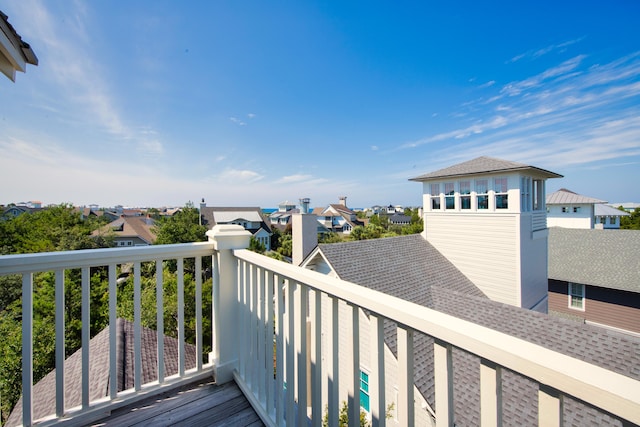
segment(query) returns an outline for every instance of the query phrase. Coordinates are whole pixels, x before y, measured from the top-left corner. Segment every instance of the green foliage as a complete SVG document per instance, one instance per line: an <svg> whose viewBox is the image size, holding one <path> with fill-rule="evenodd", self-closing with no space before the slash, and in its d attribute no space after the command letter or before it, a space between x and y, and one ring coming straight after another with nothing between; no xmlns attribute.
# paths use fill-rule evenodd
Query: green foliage
<svg viewBox="0 0 640 427"><path fill-rule="evenodd" d="M291 257L292 255L292 236L289 232L289 234L283 234L280 239L280 246L277 250L278 253L285 257Z"/></svg>
<svg viewBox="0 0 640 427"><path fill-rule="evenodd" d="M339 243L344 241L340 234L333 232L328 232L330 233L325 233L319 234L319 238L318 239L319 243Z"/></svg>
<svg viewBox="0 0 640 427"><path fill-rule="evenodd" d="M631 214L631 216L627 216L621 217L620 226L621 229L625 229L640 230L640 208L636 208ZM618 209L624 211L621 205Z"/></svg>
<svg viewBox="0 0 640 427"><path fill-rule="evenodd" d="M343 401L339 411L338 420L338 427L349 427L349 416L347 402ZM369 427L370 424L367 418L367 413L361 409L359 422L360 427ZM323 427L328 427L329 425L328 407L325 407L325 413L322 422Z"/></svg>
<svg viewBox="0 0 640 427"><path fill-rule="evenodd" d="M261 242L254 237L252 236L251 235L249 247L248 249L254 252L261 253L259 254L264 254L266 250L266 246Z"/></svg>
<svg viewBox="0 0 640 427"><path fill-rule="evenodd" d="M156 240L155 244L167 244L186 243L204 241L207 239L206 235L207 227L200 224L200 214L198 209L194 207L192 203L188 202L182 210L169 217L164 217L159 220L154 227L156 235Z"/></svg>
<svg viewBox="0 0 640 427"><path fill-rule="evenodd" d="M107 247L107 243L92 238L91 232L101 226L107 220L95 218L82 219L81 214L69 205L60 205L32 213L26 213L13 218L0 221L0 255L86 249L91 249L101 247Z"/></svg>
<svg viewBox="0 0 640 427"><path fill-rule="evenodd" d="M270 251L266 253L266 256L281 261L283 261L284 258L283 257L280 253L274 251Z"/></svg>
<svg viewBox="0 0 640 427"><path fill-rule="evenodd" d="M385 232L385 230L382 226L371 223L365 226L358 226L354 227L348 237L352 240L357 240L376 239L382 237Z"/></svg>

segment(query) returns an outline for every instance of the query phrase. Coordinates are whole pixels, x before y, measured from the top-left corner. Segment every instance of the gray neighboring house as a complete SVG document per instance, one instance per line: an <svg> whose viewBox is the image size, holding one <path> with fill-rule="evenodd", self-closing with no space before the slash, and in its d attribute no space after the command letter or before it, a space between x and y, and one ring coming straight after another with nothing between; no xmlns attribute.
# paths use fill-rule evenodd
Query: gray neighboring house
<svg viewBox="0 0 640 427"><path fill-rule="evenodd" d="M303 266L461 318L588 362L636 379L640 379L640 339L589 325L582 324L490 300L435 248L419 235L405 236L331 244L320 244L304 261ZM455 420L457 426L480 424L480 397L479 358L453 348ZM537 385L525 378L504 369L502 375L503 425L537 426ZM414 384L431 408L435 408L433 339L416 333L414 344L415 364ZM564 398L563 417L565 425L623 425L621 421L572 399ZM397 354L395 325L385 322L385 343L393 354Z"/></svg>
<svg viewBox="0 0 640 427"><path fill-rule="evenodd" d="M571 229L552 226L549 230L549 311L554 314L585 322L632 332L640 336L640 230L622 230L608 231L588 229Z"/></svg>
<svg viewBox="0 0 640 427"><path fill-rule="evenodd" d="M90 340L90 362L89 400L93 400L109 396L112 385L109 382L109 328L108 326ZM134 326L132 322L119 318L116 322L117 379L117 392L134 388ZM65 406L69 408L81 405L82 401L81 377L82 371L82 348L78 350L64 361L65 381ZM55 379L56 371L55 369L34 385L33 392L33 419L38 419L51 414L55 414L56 406ZM157 364L157 332L142 326L141 332L142 385L158 379ZM178 340L164 335L164 349L165 377L178 373ZM22 398L20 398L10 415L5 426L22 425ZM196 347L185 343L185 370L196 367Z"/></svg>

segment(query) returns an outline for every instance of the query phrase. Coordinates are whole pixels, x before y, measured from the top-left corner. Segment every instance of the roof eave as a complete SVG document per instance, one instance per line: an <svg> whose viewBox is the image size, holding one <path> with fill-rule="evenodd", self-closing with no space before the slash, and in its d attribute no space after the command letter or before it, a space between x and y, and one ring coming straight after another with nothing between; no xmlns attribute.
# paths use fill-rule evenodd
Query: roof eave
<svg viewBox="0 0 640 427"><path fill-rule="evenodd" d="M539 175L540 175L547 179L554 178L563 178L563 175L540 168L532 166L525 166L527 167L505 168L468 173L459 173L451 174L433 175L427 174L413 178L409 178L409 181L420 182L424 182L469 176L476 175L482 175L508 173L522 171L532 171Z"/></svg>

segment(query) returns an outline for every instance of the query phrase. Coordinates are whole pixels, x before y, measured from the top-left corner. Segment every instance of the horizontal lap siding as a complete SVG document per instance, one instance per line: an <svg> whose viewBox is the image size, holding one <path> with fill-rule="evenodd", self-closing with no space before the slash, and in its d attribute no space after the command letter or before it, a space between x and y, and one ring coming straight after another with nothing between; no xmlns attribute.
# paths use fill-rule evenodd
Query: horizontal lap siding
<svg viewBox="0 0 640 427"><path fill-rule="evenodd" d="M554 311L579 317L589 322L593 322L638 333L640 333L640 294L631 292L587 286L585 298L585 310L583 311L568 308L568 286L566 281L549 280L549 308Z"/></svg>
<svg viewBox="0 0 640 427"><path fill-rule="evenodd" d="M513 305L520 305L518 290L519 286L518 229L516 216L507 214L468 214L453 213L440 215L430 214L426 220L426 230L427 240L432 244L491 299Z"/></svg>

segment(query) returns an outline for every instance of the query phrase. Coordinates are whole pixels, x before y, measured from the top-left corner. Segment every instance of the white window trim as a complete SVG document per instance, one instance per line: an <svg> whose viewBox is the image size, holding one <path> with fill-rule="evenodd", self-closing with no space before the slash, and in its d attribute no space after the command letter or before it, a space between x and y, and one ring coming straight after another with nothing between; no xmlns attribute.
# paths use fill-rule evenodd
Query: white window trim
<svg viewBox="0 0 640 427"><path fill-rule="evenodd" d="M583 284L569 282L567 283L568 297L568 308L573 310L580 311L584 312L586 304L586 286ZM572 296L581 297L581 307L576 307L572 305ZM582 290L581 295L577 294L573 294L572 291L573 286L579 286Z"/></svg>

